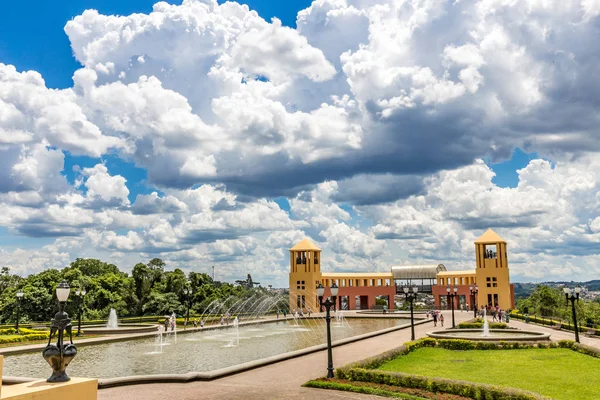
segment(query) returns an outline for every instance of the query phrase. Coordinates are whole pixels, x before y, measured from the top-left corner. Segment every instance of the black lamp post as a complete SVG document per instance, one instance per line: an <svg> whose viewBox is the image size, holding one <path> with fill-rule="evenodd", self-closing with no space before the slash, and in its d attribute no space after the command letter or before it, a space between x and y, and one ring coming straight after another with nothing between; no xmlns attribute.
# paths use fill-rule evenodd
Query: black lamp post
<svg viewBox="0 0 600 400"><path fill-rule="evenodd" d="M454 302L457 295L458 288L454 287L452 291L450 287L447 287L447 290L449 301L451 301L452 319L452 328L455 328Z"/></svg>
<svg viewBox="0 0 600 400"><path fill-rule="evenodd" d="M415 340L414 322L413 307L414 301L415 301L417 297L418 287L416 286L412 286L412 290L409 286L404 286L403 289L404 294L406 302L407 301L409 301L410 305L411 325L411 340Z"/></svg>
<svg viewBox="0 0 600 400"><path fill-rule="evenodd" d="M75 336L81 336L81 325L83 309L84 298L86 294L86 292L85 288L83 289L77 289L75 293L79 300L78 301L78 324L77 335Z"/></svg>
<svg viewBox="0 0 600 400"><path fill-rule="evenodd" d="M72 327L71 320L68 315L64 310L66 302L70 293L70 288L66 281L63 280L56 289L56 293L59 304L59 310L55 315L52 321L50 335L48 344L42 352L43 357L49 364L53 371L52 375L47 379L47 382L65 382L70 380L65 371L68 365L77 354L77 350L72 340ZM69 335L70 343L65 345L63 342L65 331ZM57 344L50 344L53 335L57 333Z"/></svg>
<svg viewBox="0 0 600 400"><path fill-rule="evenodd" d="M21 302L24 295L24 292L20 289L16 292L17 302L16 319L16 323L15 330L16 328L16 333L19 334L19 324L20 314Z"/></svg>
<svg viewBox="0 0 600 400"><path fill-rule="evenodd" d="M478 286L476 285L475 287L471 286L469 287L471 295L472 295L472 303L474 315L474 318L477 318L477 313L478 309L477 306L477 302Z"/></svg>
<svg viewBox="0 0 600 400"><path fill-rule="evenodd" d="M191 287L184 289L184 294L186 295L187 305L187 309L186 318L188 324L189 322L189 318L191 303L191 299L192 291Z"/></svg>
<svg viewBox="0 0 600 400"><path fill-rule="evenodd" d="M327 374L327 378L333 378L334 376L333 370L334 372L332 357L331 333L330 324L331 319L330 312L331 307L335 305L338 288L334 282L330 289L331 293L331 297L333 297L333 302L329 296L324 303L323 298L325 289L322 284L319 284L317 288L317 293L319 300L320 306L325 307L326 311L327 342L328 361Z"/></svg>
<svg viewBox="0 0 600 400"><path fill-rule="evenodd" d="M575 341L579 343L580 342L579 337L577 321L576 314L575 303L576 299L578 301L581 290L580 286L573 289L566 288L565 286L564 291L566 298L567 306L570 300L571 301L572 311L572 315L574 327L575 335Z"/></svg>

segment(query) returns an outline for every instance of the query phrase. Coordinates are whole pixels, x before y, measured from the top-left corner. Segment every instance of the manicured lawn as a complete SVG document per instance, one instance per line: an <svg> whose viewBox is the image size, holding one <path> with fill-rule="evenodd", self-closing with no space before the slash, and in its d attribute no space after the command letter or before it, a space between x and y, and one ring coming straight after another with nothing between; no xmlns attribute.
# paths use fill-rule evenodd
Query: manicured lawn
<svg viewBox="0 0 600 400"><path fill-rule="evenodd" d="M600 395L600 360L568 349L539 349L454 351L437 348L422 348L382 365L379 370L398 371L432 377L438 377L491 384L499 386L518 388L535 392L551 397L556 400L597 400Z"/></svg>

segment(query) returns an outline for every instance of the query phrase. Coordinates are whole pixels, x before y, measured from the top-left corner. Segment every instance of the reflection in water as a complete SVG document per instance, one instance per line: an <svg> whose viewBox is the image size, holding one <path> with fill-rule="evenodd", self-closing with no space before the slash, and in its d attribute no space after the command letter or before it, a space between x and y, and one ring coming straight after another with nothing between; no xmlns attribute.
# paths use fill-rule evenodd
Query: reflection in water
<svg viewBox="0 0 600 400"><path fill-rule="evenodd" d="M305 348L326 342L325 321L322 319L300 319L298 327L288 321L281 321L259 325L239 326L238 334L233 327L179 335L177 343L165 338L161 352L156 352L156 341L154 337L142 339L80 347L77 356L68 368L69 376L106 378L133 375L184 373L192 371L209 371ZM38 352L5 357L3 375L43 378L49 377L50 370L48 365ZM332 329L332 340L337 340L399 325L409 324L407 319L383 319L349 318L344 321L344 328Z"/></svg>

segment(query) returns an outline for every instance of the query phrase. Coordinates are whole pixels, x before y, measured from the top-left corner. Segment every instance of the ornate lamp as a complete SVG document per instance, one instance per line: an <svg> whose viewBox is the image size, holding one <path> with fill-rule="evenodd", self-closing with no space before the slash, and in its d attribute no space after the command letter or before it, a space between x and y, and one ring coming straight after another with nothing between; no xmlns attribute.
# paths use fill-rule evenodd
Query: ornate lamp
<svg viewBox="0 0 600 400"><path fill-rule="evenodd" d="M72 340L72 329L71 320L66 312L64 311L65 305L70 293L70 287L64 279L58 286L56 290L56 294L59 302L59 310L55 315L52 321L50 335L48 344L42 352L43 357L49 364L53 371L52 375L47 379L47 382L66 382L70 380L65 371L68 365L77 354L77 350ZM70 344L63 344L65 331L69 336ZM54 334L57 334L57 344L50 344Z"/></svg>

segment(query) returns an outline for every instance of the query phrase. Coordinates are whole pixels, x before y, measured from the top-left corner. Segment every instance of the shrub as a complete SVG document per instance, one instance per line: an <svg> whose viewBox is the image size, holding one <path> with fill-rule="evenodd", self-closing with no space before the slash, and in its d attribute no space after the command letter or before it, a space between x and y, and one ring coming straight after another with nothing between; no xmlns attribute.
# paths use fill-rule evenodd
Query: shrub
<svg viewBox="0 0 600 400"><path fill-rule="evenodd" d="M49 333L29 333L31 334L19 335L10 335L0 336L0 344L16 343L29 341L42 340L47 340L49 337Z"/></svg>
<svg viewBox="0 0 600 400"><path fill-rule="evenodd" d="M481 320L480 322L476 321L474 322L462 322L457 325L458 329L482 329L483 327L483 323ZM508 325L505 323L496 322L493 322L489 323L489 328L492 329L507 329Z"/></svg>
<svg viewBox="0 0 600 400"><path fill-rule="evenodd" d="M490 385L456 380L437 378L432 378L416 375L397 372L393 372L374 370L370 370L359 368L349 369L347 374L350 381L370 382L381 384L411 388L424 389L433 392L438 392L458 395L468 397L475 399L495 399L518 400L540 400L549 398L539 394L518 389L498 387Z"/></svg>

